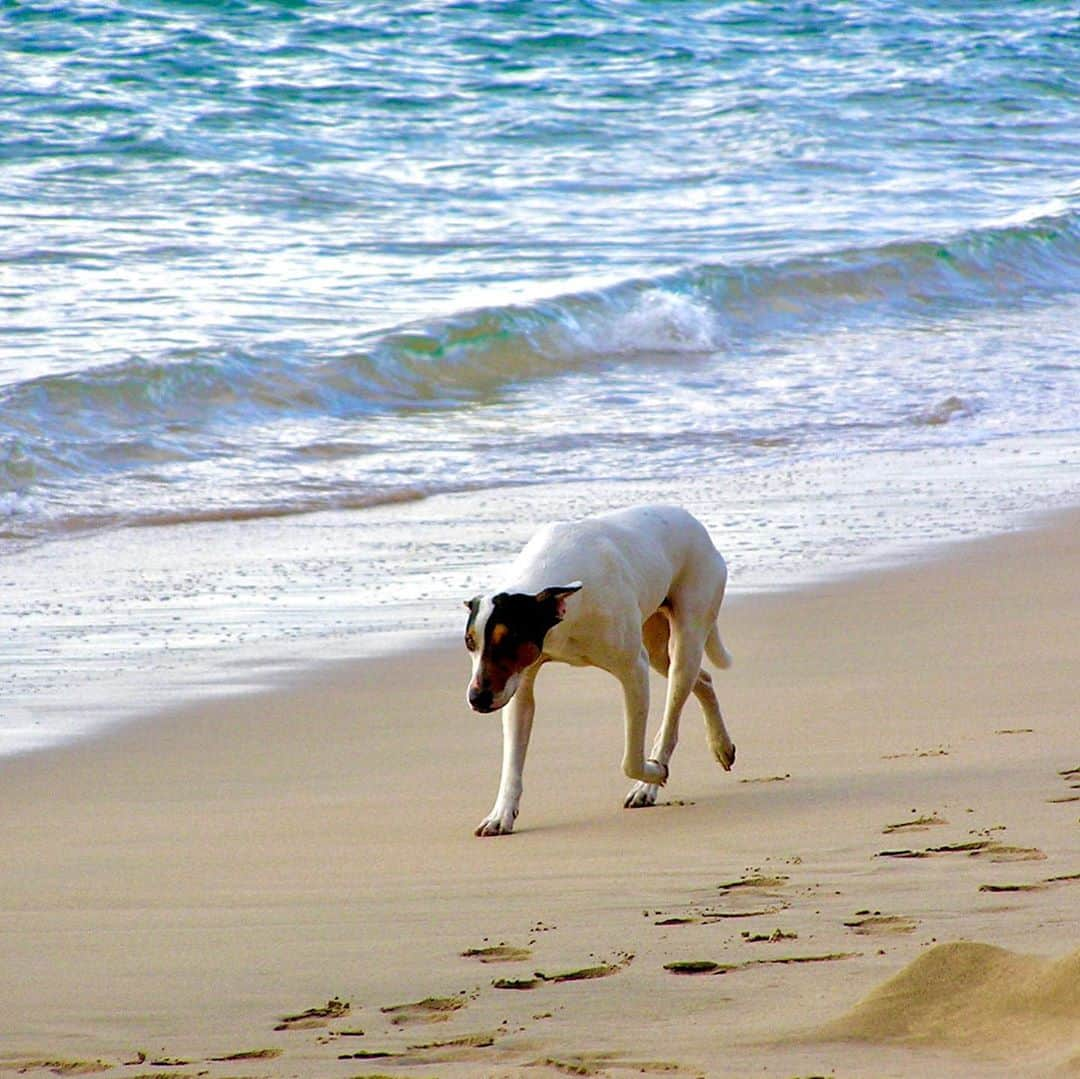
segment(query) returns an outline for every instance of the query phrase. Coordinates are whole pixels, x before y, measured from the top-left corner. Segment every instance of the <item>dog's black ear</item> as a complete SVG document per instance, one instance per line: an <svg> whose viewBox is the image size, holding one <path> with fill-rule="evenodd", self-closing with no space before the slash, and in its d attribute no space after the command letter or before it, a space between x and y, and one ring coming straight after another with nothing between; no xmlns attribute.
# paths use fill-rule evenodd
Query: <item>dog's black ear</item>
<svg viewBox="0 0 1080 1079"><path fill-rule="evenodd" d="M475 615L479 608L480 600L480 596L478 595L470 599L464 601L463 605L473 614Z"/></svg>
<svg viewBox="0 0 1080 1079"><path fill-rule="evenodd" d="M557 586L544 589L536 595L537 602L541 604L552 604L556 621L561 621L565 616L565 603L567 598L580 590L583 586L582 581L575 581L563 586Z"/></svg>

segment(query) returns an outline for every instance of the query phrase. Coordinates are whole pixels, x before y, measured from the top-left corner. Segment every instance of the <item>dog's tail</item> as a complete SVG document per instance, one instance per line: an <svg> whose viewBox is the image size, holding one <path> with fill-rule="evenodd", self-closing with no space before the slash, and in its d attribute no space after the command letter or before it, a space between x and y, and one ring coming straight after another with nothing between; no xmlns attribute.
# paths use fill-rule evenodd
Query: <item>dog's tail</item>
<svg viewBox="0 0 1080 1079"><path fill-rule="evenodd" d="M710 660L717 668L726 669L731 667L733 660L731 655L722 643L717 627L715 623L710 630L705 643L705 650Z"/></svg>

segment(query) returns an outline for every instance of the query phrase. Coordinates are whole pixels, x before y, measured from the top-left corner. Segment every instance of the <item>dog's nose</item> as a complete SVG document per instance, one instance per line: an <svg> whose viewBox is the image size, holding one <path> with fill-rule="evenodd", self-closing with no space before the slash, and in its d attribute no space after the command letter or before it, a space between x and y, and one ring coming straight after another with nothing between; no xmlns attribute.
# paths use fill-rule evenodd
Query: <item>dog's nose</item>
<svg viewBox="0 0 1080 1079"><path fill-rule="evenodd" d="M493 705L494 695L490 689L481 689L471 685L468 692L468 703L476 712L487 713L493 711Z"/></svg>

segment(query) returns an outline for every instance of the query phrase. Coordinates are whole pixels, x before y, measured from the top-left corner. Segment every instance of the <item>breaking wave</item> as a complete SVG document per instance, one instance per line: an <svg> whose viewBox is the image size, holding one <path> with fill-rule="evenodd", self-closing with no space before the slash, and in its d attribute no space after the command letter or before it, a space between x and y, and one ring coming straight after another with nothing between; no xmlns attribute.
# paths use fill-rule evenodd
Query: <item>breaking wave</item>
<svg viewBox="0 0 1080 1079"><path fill-rule="evenodd" d="M735 365L771 339L856 327L931 323L970 308L1017 305L1080 289L1080 213L1069 211L1028 221L968 231L947 240L902 242L783 260L695 266L655 278L628 280L606 288L520 304L482 308L369 336L348 353L318 357L302 346L176 351L156 357L131 357L100 367L18 383L0 392L0 508L9 518L25 516L38 484L60 487L126 474L162 474L186 464L258 453L335 457L340 448L320 425L329 418L351 421L494 401L523 384L622 365L678 364L693 356L723 354ZM236 508L235 512L299 512L334 504L380 501L380 491L343 492L338 489ZM932 427L970 413L971 402L950 397L913 420ZM384 492L387 498L411 497L417 487L405 483ZM193 520L220 513L211 505L180 512ZM365 451L350 443L346 455ZM146 520L162 515L158 506Z"/></svg>

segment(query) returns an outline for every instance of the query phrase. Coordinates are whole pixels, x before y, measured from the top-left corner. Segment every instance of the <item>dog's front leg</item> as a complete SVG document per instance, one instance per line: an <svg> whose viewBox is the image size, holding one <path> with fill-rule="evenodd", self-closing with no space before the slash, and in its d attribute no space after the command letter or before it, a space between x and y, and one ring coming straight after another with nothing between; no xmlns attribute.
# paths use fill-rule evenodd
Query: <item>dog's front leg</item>
<svg viewBox="0 0 1080 1079"><path fill-rule="evenodd" d="M515 695L502 710L503 748L501 777L497 797L491 811L474 831L477 836L485 837L510 834L513 830L521 796L523 769L535 711L534 684L540 663L525 671Z"/></svg>
<svg viewBox="0 0 1080 1079"><path fill-rule="evenodd" d="M662 785L666 783L668 772L666 765L652 759L645 760L644 747L649 704L649 667L647 655L643 647L636 662L618 675L624 691L624 708L625 730L623 769L626 776L644 783Z"/></svg>

